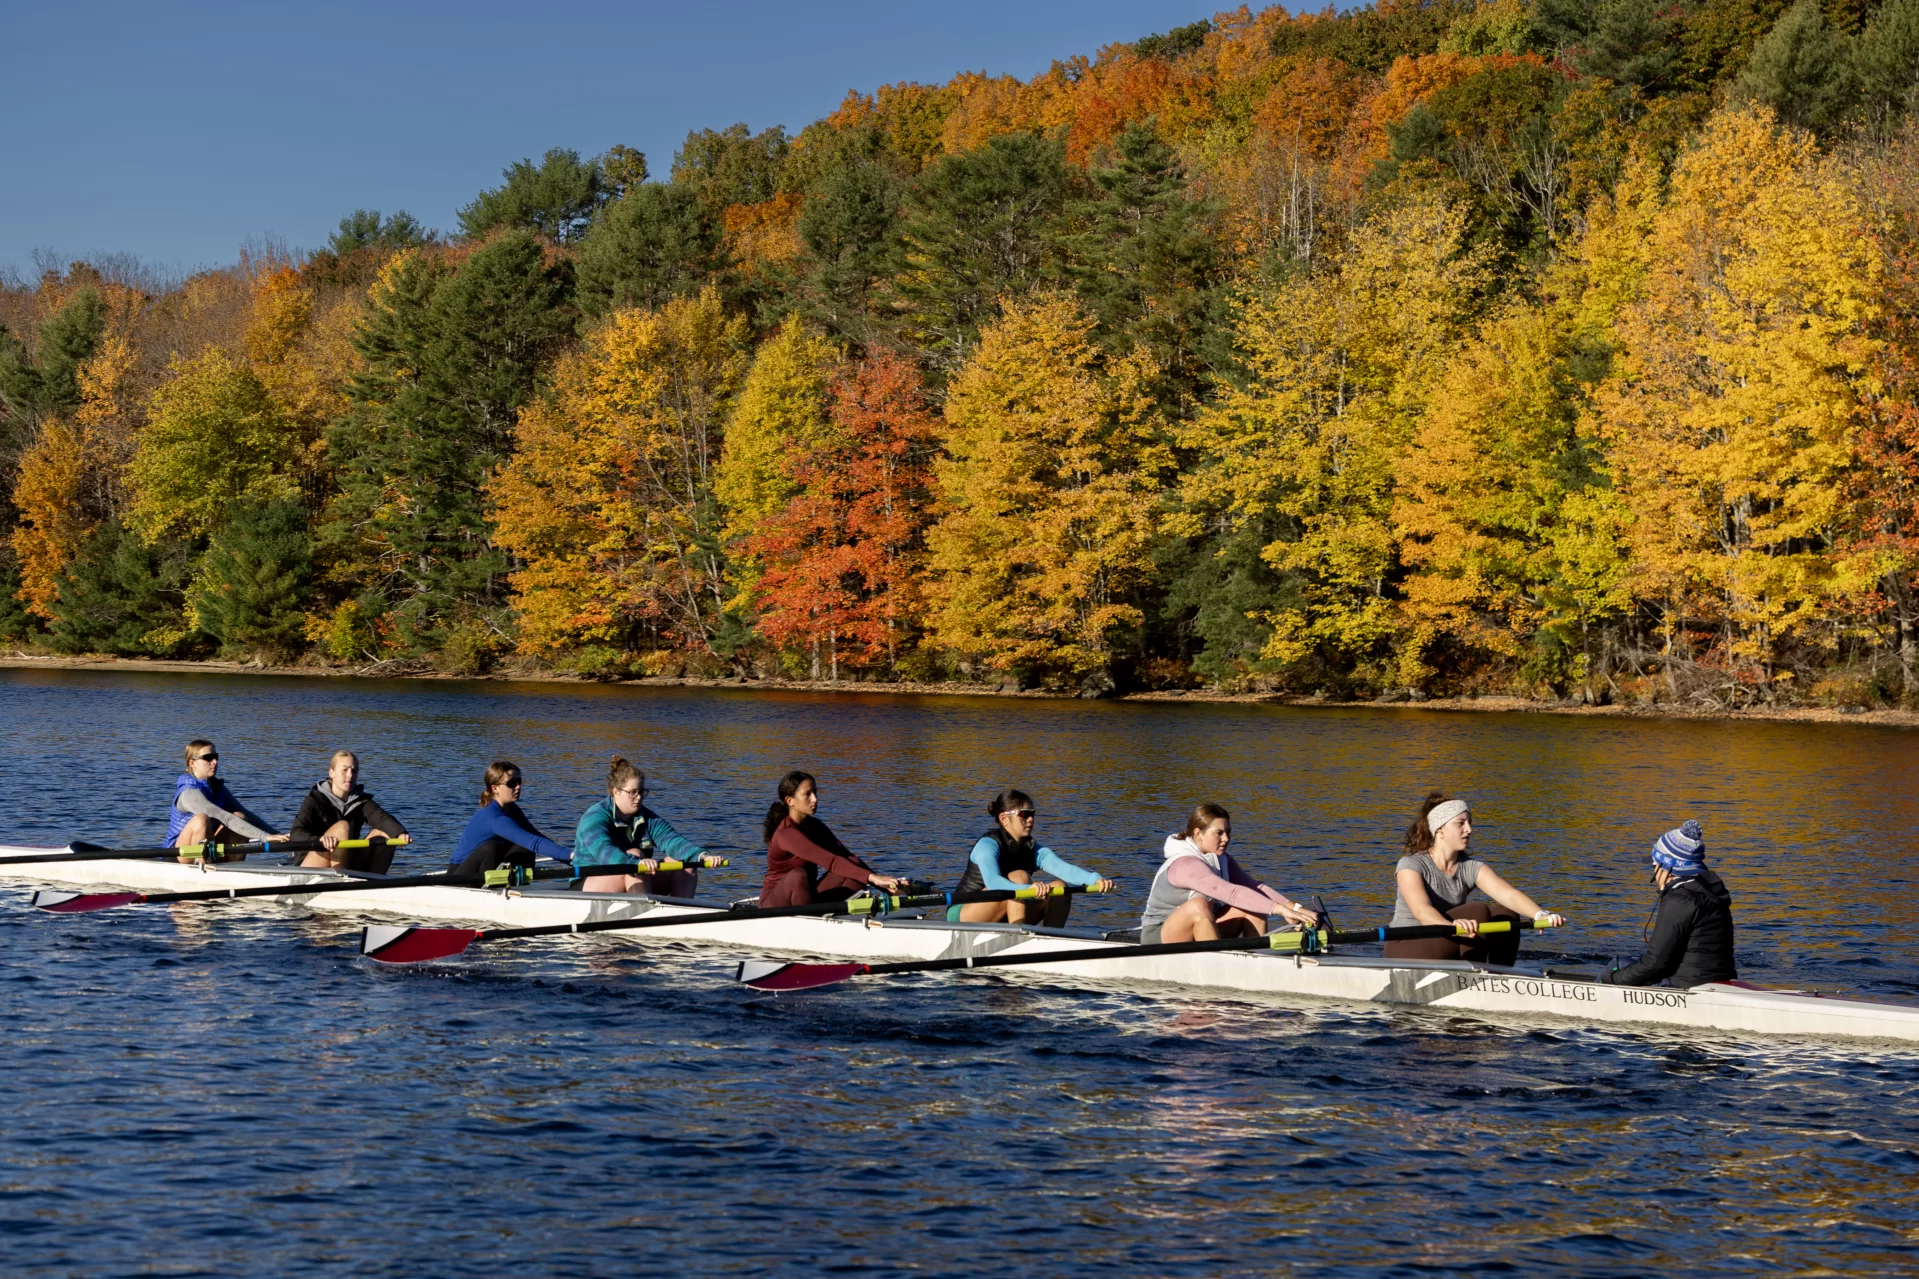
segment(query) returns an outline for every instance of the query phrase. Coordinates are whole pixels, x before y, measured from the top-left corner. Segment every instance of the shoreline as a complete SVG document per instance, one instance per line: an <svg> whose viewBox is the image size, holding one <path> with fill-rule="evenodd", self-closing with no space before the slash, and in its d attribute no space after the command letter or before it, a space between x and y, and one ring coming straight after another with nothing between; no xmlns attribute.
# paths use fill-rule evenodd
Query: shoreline
<svg viewBox="0 0 1919 1279"><path fill-rule="evenodd" d="M94 656L35 656L17 652L0 658L0 668L30 670L84 670L286 676L335 679L388 679L717 688L918 696L933 695L1078 700L1075 694L1040 690L1011 690L1002 684L818 681L780 678L669 676L601 680L555 671L499 671L481 675L458 675L435 671L382 671L372 668L334 668L318 666L276 666L235 662ZM1802 707L1731 710L1666 704L1590 706L1568 701L1545 701L1506 695L1341 701L1302 695L1271 693L1234 693L1201 689L1134 692L1099 700L1122 702L1277 705L1342 709L1437 711L1459 713L1524 713L1617 718L1683 720L1735 720L1919 727L1919 711Z"/></svg>

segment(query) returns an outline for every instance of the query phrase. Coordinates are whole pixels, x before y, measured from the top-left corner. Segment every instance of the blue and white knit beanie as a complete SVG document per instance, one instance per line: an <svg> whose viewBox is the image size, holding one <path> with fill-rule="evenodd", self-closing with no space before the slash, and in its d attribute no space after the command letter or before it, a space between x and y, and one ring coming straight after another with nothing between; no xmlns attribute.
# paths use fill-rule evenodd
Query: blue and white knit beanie
<svg viewBox="0 0 1919 1279"><path fill-rule="evenodd" d="M1702 829L1696 821L1688 820L1680 828L1666 832L1653 845L1651 857L1654 864L1682 880L1694 878L1705 871L1705 846Z"/></svg>

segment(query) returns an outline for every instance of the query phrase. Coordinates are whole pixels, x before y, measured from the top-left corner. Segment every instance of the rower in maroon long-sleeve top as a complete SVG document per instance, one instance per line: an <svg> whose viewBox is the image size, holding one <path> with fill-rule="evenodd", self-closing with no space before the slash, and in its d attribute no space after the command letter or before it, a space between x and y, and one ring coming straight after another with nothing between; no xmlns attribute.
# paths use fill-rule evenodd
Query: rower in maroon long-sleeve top
<svg viewBox="0 0 1919 1279"><path fill-rule="evenodd" d="M869 884L890 893L898 891L904 881L875 873L855 855L815 816L819 801L817 783L811 775L797 770L786 775L779 784L777 801L770 806L763 828L768 848L768 864L758 903L761 909L845 900Z"/></svg>

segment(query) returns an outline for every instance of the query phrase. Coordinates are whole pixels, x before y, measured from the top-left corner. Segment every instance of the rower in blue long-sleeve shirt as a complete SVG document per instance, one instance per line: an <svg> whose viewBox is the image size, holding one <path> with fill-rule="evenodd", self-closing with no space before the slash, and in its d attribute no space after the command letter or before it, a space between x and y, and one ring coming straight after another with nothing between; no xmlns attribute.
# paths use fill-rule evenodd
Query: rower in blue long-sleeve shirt
<svg viewBox="0 0 1919 1279"><path fill-rule="evenodd" d="M518 798L524 780L520 769L509 761L496 761L487 768L483 785L482 805L467 824L449 865L458 874L476 874L505 865L531 866L539 856L570 862L572 852L539 832L519 809Z"/></svg>

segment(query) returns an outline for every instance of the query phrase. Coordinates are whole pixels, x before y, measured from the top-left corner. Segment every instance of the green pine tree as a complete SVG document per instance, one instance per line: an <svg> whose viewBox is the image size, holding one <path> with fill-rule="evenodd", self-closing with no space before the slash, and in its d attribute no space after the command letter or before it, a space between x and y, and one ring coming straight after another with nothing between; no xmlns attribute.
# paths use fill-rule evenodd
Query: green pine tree
<svg viewBox="0 0 1919 1279"><path fill-rule="evenodd" d="M585 237L577 264L581 307L594 316L619 307L657 308L675 296L693 296L725 267L720 234L693 191L682 185L648 183L634 187L605 210Z"/></svg>
<svg viewBox="0 0 1919 1279"><path fill-rule="evenodd" d="M1001 298L1024 296L1043 282L1054 229L1069 190L1063 143L1021 133L998 136L974 152L948 156L925 172L909 193L901 228L901 264L892 286L910 333L938 369L956 370L977 343L980 329L997 315Z"/></svg>
<svg viewBox="0 0 1919 1279"><path fill-rule="evenodd" d="M1919 85L1919 0L1885 0L1859 35L1853 52L1853 69L1862 100L1871 113L1883 120L1905 111Z"/></svg>
<svg viewBox="0 0 1919 1279"><path fill-rule="evenodd" d="M482 485L507 454L516 413L539 388L542 368L575 331L567 264L547 265L540 243L530 231L505 233L476 252L455 273L417 256L392 273L388 288L375 296L356 344L368 367L348 389L354 407L328 431L329 456L340 491L318 533L332 580L350 591L376 591L391 608L403 640L415 650L434 648L447 617L496 604L504 587L505 558L492 544Z"/></svg>
<svg viewBox="0 0 1919 1279"><path fill-rule="evenodd" d="M109 518L93 533L74 562L61 574L49 640L56 650L68 653L97 652L134 656L170 656L178 651L189 633L183 614L185 563L177 544L156 550L122 527L117 518Z"/></svg>
<svg viewBox="0 0 1919 1279"><path fill-rule="evenodd" d="M239 506L204 555L188 601L197 626L220 642L222 656L282 660L296 653L304 643L305 619L301 608L311 573L312 549L305 511L294 501Z"/></svg>
<svg viewBox="0 0 1919 1279"><path fill-rule="evenodd" d="M1798 0L1760 41L1734 86L1736 95L1768 105L1786 122L1824 133L1844 119L1858 95L1846 38L1826 19L1818 0Z"/></svg>
<svg viewBox="0 0 1919 1279"><path fill-rule="evenodd" d="M484 191L459 213L463 234L478 239L499 228L531 229L561 244L581 240L607 196L598 160L583 161L573 149L555 148L546 152L539 166L524 158L502 171L506 181L501 187Z"/></svg>
<svg viewBox="0 0 1919 1279"><path fill-rule="evenodd" d="M328 241L327 251L340 258L365 248L374 248L390 253L423 246L431 241L432 233L409 213L403 210L384 218L378 210L357 209L341 219L338 227Z"/></svg>
<svg viewBox="0 0 1919 1279"><path fill-rule="evenodd" d="M898 216L904 187L894 170L866 149L845 148L821 166L797 224L804 252L780 281L785 288L777 306L787 313L794 311L832 334L866 346L876 339L879 290L898 264ZM767 319L783 318L781 311L769 305Z"/></svg>
<svg viewBox="0 0 1919 1279"><path fill-rule="evenodd" d="M1188 195L1185 166L1148 121L1127 127L1116 140L1112 163L1093 172L1093 192L1068 204L1065 232L1058 238L1062 273L1086 301L1108 345L1120 352L1143 345L1161 367L1160 399L1174 412L1183 414L1198 403L1216 361L1226 357L1224 284L1227 270L1220 249L1217 202Z"/></svg>

